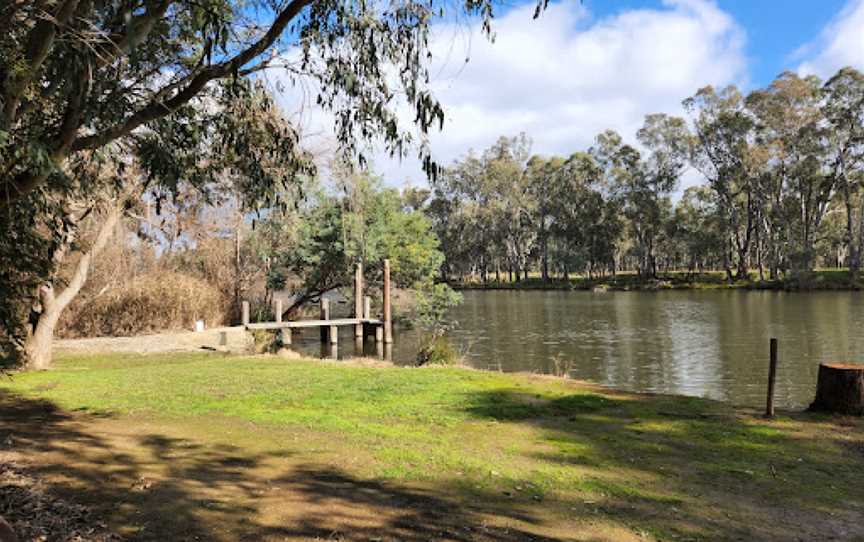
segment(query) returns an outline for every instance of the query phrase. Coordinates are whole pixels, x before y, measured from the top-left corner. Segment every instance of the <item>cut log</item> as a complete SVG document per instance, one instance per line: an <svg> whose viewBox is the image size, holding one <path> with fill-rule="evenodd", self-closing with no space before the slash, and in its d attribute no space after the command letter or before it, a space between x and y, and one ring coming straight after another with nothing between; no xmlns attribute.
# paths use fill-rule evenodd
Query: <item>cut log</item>
<svg viewBox="0 0 864 542"><path fill-rule="evenodd" d="M810 410L815 411L833 412L851 415L864 415L864 365L840 363L832 363L828 364L820 364L819 368L816 398L810 406Z"/></svg>

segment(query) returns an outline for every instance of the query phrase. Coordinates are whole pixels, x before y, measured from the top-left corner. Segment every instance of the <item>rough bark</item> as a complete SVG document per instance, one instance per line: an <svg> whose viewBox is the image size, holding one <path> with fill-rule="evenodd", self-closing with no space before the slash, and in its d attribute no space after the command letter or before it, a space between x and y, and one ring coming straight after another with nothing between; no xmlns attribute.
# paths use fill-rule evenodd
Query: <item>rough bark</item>
<svg viewBox="0 0 864 542"><path fill-rule="evenodd" d="M810 406L810 410L830 412L852 415L864 415L864 365L842 364L820 364L818 376L817 391L815 399Z"/></svg>
<svg viewBox="0 0 864 542"><path fill-rule="evenodd" d="M17 536L14 531L6 520L0 515L0 542L18 542L19 540Z"/></svg>
<svg viewBox="0 0 864 542"><path fill-rule="evenodd" d="M89 250L82 253L71 279L65 288L59 293L55 292L54 284L50 283L43 284L39 289L40 310L34 326L24 345L24 352L28 370L44 370L50 368L52 360L52 345L55 328L63 311L78 294L86 282L92 261L104 247L114 230L122 214L122 208L114 205L108 212L98 231L95 239Z"/></svg>

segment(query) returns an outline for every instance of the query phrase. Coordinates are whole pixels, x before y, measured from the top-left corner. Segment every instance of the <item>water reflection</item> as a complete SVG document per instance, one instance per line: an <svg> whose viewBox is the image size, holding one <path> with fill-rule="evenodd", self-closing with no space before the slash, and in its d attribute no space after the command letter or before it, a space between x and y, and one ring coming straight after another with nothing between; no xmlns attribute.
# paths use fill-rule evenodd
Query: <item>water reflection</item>
<svg viewBox="0 0 864 542"><path fill-rule="evenodd" d="M457 348L476 367L509 371L553 372L553 356L572 362L571 376L629 390L688 394L755 406L763 404L767 377L768 339L775 335L780 341L780 360L777 379L777 405L798 408L812 401L818 363L827 360L864 361L864 294L844 292L796 293L728 291L621 292L465 291L463 304L452 313L459 325L449 336ZM360 350L342 349L339 355L350 356L361 350L368 357L391 358L398 363L412 363L416 358L417 338L413 331L396 328L395 344L386 349L368 337ZM312 354L320 347L316 336L308 332L295 340L295 346ZM354 337L352 328L340 329L340 342Z"/></svg>

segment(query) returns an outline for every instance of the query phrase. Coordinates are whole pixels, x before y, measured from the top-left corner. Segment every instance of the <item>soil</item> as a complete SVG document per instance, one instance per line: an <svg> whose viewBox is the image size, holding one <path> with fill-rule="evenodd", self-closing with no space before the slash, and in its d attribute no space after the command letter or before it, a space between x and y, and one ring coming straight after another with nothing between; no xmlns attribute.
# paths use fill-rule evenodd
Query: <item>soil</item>
<svg viewBox="0 0 864 542"><path fill-rule="evenodd" d="M251 338L240 325L235 327L223 327L207 329L201 332L184 331L126 337L101 337L81 339L67 339L54 341L54 351L84 353L101 352L150 354L155 353L200 351L204 350L234 352L240 353L249 351L251 347ZM225 333L226 344L222 345L220 339L221 333Z"/></svg>

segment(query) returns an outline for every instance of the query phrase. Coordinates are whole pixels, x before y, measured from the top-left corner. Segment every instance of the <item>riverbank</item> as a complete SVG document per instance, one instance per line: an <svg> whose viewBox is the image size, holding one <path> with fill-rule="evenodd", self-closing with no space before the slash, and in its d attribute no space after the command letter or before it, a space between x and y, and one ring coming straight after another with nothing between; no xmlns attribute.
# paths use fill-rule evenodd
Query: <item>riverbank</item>
<svg viewBox="0 0 864 542"><path fill-rule="evenodd" d="M543 281L539 276L530 276L519 281L452 281L448 283L456 290L486 289L491 290L583 290L628 291L687 290L726 289L754 290L805 291L859 291L864 289L864 283L861 279L851 284L847 270L821 270L813 273L809 280L805 281L792 277L773 280L759 280L757 273L750 273L750 280L740 280L729 283L724 272L711 272L690 274L686 272L675 272L661 273L657 280L644 280L634 273L620 273L615 276L589 278L581 276L565 280L557 278Z"/></svg>
<svg viewBox="0 0 864 542"><path fill-rule="evenodd" d="M695 398L621 393L574 381L521 374L506 374L458 368L398 368L339 362L200 354L124 355L64 355L51 372L19 374L0 383L2 461L16 464L58 496L87 507L94 521L134 540L284 540L604 540L855 539L863 536L864 491L857 476L864 467L864 426L862 420L786 412L769 422L754 412ZM10 522L23 522L10 511Z"/></svg>

